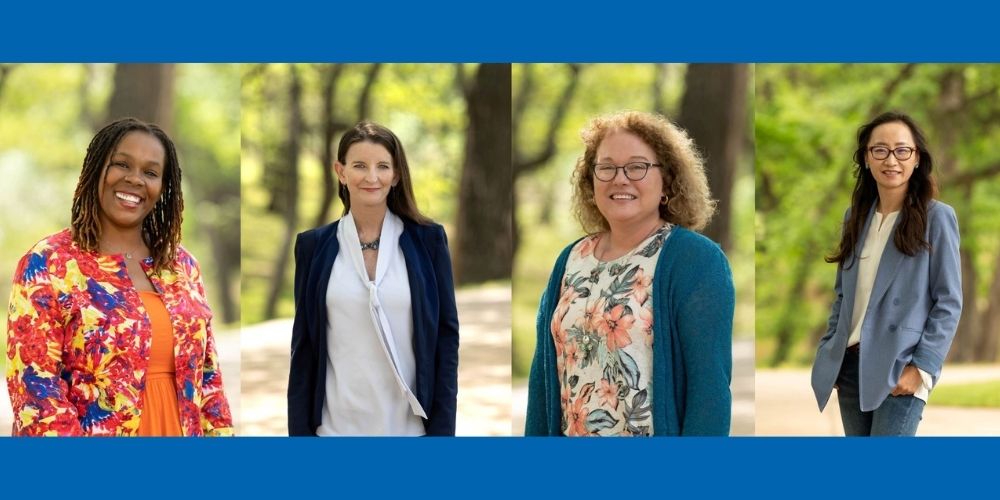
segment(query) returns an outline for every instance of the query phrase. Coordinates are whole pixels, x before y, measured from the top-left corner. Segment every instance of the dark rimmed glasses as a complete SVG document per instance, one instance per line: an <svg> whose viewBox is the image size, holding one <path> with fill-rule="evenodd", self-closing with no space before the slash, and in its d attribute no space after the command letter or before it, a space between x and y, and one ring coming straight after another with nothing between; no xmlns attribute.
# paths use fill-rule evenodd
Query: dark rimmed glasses
<svg viewBox="0 0 1000 500"><path fill-rule="evenodd" d="M896 159L901 161L908 160L916 149L909 147L897 147L893 149L885 146L874 146L867 149L875 160L884 160L888 158L891 153Z"/></svg>
<svg viewBox="0 0 1000 500"><path fill-rule="evenodd" d="M635 181L639 181L644 178L651 167L663 167L659 164L646 162L629 162L622 166L617 166L610 163L600 163L593 166L594 175L598 180L606 182L612 181L616 176L619 169L623 170L625 177L630 180Z"/></svg>

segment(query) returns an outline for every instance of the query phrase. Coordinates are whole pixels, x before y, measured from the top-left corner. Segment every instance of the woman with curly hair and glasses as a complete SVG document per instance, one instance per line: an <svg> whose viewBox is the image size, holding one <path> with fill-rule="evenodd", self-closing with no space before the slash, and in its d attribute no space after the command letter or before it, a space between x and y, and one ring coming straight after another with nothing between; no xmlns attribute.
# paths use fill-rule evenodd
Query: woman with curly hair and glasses
<svg viewBox="0 0 1000 500"><path fill-rule="evenodd" d="M73 199L71 227L40 240L20 261L14 276L9 308L6 380L14 414L14 435L30 436L192 436L232 434L232 418L224 392L211 325L211 316L198 263L180 244L183 204L180 166L173 142L161 128L128 117L107 125L98 132L89 145Z"/></svg>
<svg viewBox="0 0 1000 500"><path fill-rule="evenodd" d="M732 325L734 310L734 287L727 258L716 244L696 232L706 227L715 209L701 160L689 135L662 116L631 111L594 118L582 133L585 151L575 167L574 206L576 215L589 235L569 245L559 256L539 306L536 349L530 374L526 430L527 435L668 435L729 435L731 412Z"/></svg>
<svg viewBox="0 0 1000 500"><path fill-rule="evenodd" d="M859 129L854 157L856 181L850 206L846 214L838 250L826 261L838 264L834 299L826 334L820 341L812 372L812 386L821 411L835 388L846 436L915 435L929 392L937 380L955 334L962 308L962 296L959 229L954 209L937 200L932 157L923 134L912 118L899 112L882 113Z"/></svg>

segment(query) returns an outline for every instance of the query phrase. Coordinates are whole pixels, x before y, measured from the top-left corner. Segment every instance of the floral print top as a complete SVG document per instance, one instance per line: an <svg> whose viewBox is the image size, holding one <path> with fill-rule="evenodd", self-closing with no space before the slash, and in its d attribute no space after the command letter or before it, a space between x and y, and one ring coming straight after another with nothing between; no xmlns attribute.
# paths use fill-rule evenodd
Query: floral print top
<svg viewBox="0 0 1000 500"><path fill-rule="evenodd" d="M140 297L127 273L124 257L85 251L74 243L68 228L39 242L21 260L15 272L9 306L6 379L13 410L15 435L79 436L83 435L124 436L137 434L142 410L142 395L152 339L151 325ZM225 397L211 325L212 314L206 301L200 270L194 258L181 247L172 269L153 275L151 257L140 263L165 304L174 330L175 380L182 431L187 436L232 434L231 412Z"/></svg>
<svg viewBox="0 0 1000 500"><path fill-rule="evenodd" d="M551 327L556 353L558 376L561 388L562 422L563 433L569 436L592 435L652 435L651 386L653 343L652 280L659 253L672 227L666 223L624 256L610 261L600 261L593 254L601 235L588 236L575 245L568 258L560 299L553 316Z"/></svg>

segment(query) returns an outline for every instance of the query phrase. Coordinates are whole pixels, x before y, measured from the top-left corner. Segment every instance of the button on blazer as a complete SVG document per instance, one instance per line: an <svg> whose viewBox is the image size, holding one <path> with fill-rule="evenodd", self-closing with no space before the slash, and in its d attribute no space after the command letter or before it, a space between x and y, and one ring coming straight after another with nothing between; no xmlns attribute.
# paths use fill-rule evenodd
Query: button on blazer
<svg viewBox="0 0 1000 500"><path fill-rule="evenodd" d="M962 308L962 290L958 224L953 208L939 201L931 201L928 210L925 238L931 246L911 257L900 252L891 240L885 247L876 276L861 330L860 371L860 398L862 411L872 411L879 407L897 384L904 368L910 363L931 374L935 383L940 375L942 366L955 334ZM826 334L820 341L812 372L811 383L821 411L827 404L838 376L849 338L859 266L853 255L846 268L838 266L834 300ZM860 235L866 234L874 216L874 206ZM860 255L864 239L863 235L854 252L854 256ZM901 218L897 218L894 232Z"/></svg>

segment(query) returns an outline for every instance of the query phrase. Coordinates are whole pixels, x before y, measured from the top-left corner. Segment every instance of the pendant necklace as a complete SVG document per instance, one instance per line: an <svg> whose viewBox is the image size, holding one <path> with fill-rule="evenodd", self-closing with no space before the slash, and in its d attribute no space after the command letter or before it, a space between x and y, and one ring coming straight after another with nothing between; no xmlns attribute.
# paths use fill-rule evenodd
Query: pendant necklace
<svg viewBox="0 0 1000 500"><path fill-rule="evenodd" d="M378 250L380 242L380 237L372 241L367 243L359 241L360 245L362 251L369 250Z"/></svg>

